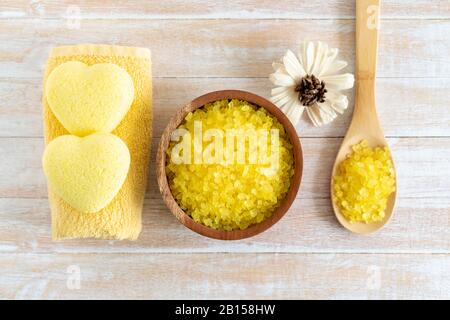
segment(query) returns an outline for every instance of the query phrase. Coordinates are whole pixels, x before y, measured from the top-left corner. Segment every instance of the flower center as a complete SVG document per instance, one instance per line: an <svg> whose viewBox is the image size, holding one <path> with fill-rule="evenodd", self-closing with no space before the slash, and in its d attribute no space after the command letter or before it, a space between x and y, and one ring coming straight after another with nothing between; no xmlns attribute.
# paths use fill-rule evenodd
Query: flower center
<svg viewBox="0 0 450 320"><path fill-rule="evenodd" d="M295 88L295 91L298 92L298 99L304 106L308 107L312 105L317 102L322 103L325 101L325 94L327 91L325 88L325 83L313 75L305 75L300 81Z"/></svg>

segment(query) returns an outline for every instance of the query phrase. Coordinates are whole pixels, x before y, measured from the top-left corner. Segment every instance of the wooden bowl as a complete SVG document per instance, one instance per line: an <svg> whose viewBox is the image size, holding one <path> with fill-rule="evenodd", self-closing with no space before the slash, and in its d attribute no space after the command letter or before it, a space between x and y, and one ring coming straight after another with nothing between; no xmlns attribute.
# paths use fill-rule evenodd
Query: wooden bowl
<svg viewBox="0 0 450 320"><path fill-rule="evenodd" d="M299 188L302 176L303 162L301 145L295 129L289 120L280 109L269 101L259 96L248 92L236 90L222 90L208 93L195 99L178 111L169 122L162 135L158 148L156 162L157 179L162 196L164 201L167 206L180 222L188 228L202 235L212 238L224 240L237 240L253 236L266 230L280 220L293 203ZM257 106L265 108L268 112L277 118L284 127L288 135L293 148L294 164L294 175L288 192L280 205L272 215L272 216L257 224L251 226L244 230L225 231L213 229L195 221L181 209L172 194L169 186L165 168L166 166L166 154L170 141L171 134L182 122L188 113L193 111L209 103L223 99L237 99L247 101Z"/></svg>

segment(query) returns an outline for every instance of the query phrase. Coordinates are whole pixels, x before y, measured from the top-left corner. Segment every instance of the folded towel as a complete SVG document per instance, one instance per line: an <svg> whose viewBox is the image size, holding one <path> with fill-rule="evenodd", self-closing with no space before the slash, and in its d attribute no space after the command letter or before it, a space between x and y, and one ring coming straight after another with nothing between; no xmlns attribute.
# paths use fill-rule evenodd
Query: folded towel
<svg viewBox="0 0 450 320"><path fill-rule="evenodd" d="M133 79L135 90L135 97L130 109L121 122L112 132L123 140L127 145L131 155L131 162L127 177L122 187L111 203L97 213L82 213L71 207L49 189L49 196L52 218L52 236L54 240L72 238L126 239L133 240L137 239L141 230L141 216L148 174L148 166L150 153L152 126L152 95L151 58L149 49L116 46L87 44L85 45L56 47L50 53L44 78L44 83L53 69L62 63L69 61L80 61L89 65L100 63L113 63L125 69ZM46 145L55 138L69 133L60 123L51 111L48 104L44 93L43 99L44 113L44 129Z"/></svg>

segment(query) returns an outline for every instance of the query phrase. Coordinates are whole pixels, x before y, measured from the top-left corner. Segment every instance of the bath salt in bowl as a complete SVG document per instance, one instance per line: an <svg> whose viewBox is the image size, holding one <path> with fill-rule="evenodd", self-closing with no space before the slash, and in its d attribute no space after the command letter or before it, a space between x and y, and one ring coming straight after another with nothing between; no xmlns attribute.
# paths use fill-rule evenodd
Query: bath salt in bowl
<svg viewBox="0 0 450 320"><path fill-rule="evenodd" d="M161 139L157 156L157 177L161 193L166 204L175 216L187 227L200 234L217 239L229 240L246 238L257 234L267 229L278 221L290 207L297 193L301 181L303 159L299 140L293 126L280 110L269 101L248 92L233 90L226 90L209 93L194 100L183 108L172 118Z"/></svg>

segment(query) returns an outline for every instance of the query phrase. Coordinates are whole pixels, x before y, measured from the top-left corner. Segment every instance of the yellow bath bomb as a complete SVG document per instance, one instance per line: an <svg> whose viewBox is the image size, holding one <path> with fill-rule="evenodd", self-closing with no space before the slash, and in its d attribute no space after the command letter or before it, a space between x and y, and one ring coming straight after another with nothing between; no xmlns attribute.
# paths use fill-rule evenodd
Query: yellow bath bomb
<svg viewBox="0 0 450 320"><path fill-rule="evenodd" d="M70 61L60 65L53 70L46 81L45 90L48 103L51 110L64 127L71 133L80 136L84 136L96 132L111 132L120 122L129 110L134 98L134 87L132 78L125 70L114 64L108 63L95 64L90 66L78 61Z"/></svg>
<svg viewBox="0 0 450 320"><path fill-rule="evenodd" d="M107 133L97 133L82 138L71 135L60 136L50 142L45 149L43 157L43 167L50 189L74 208L82 212L91 213L96 212L107 206L119 191L127 176L130 164L130 155L127 145L117 136Z"/></svg>

